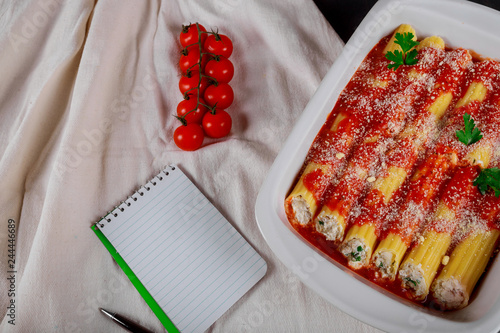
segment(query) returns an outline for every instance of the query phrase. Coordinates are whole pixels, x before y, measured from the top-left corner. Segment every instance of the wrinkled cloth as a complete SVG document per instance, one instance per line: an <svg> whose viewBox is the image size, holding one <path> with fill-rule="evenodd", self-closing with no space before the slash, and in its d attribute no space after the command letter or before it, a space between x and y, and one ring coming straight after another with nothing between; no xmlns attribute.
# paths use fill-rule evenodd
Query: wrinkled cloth
<svg viewBox="0 0 500 333"><path fill-rule="evenodd" d="M267 172L294 124L344 45L311 0L255 0L186 1L130 0L69 1L57 0L21 0L0 2L0 298L1 332L123 332L98 312L99 307L118 312L157 332L164 331L162 325L89 227L169 163L176 163L269 264L266 276L209 328L212 332L372 332L376 330L343 313L302 284L274 255L259 232L254 213L256 197ZM180 151L173 142L173 130L181 124L173 116L182 97L178 89L180 45L178 39L182 24L198 22L231 37L235 49L230 59L236 68L231 85L235 92L235 102L226 110L232 115L233 125L230 136L217 140L206 140L202 148L194 152Z"/></svg>

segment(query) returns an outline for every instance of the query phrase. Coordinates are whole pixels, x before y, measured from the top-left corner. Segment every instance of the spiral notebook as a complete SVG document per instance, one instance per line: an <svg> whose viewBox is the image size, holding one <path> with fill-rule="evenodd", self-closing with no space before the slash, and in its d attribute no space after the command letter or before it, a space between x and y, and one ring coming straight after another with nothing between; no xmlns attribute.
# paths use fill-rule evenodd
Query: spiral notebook
<svg viewBox="0 0 500 333"><path fill-rule="evenodd" d="M264 276L267 266L265 262L177 166L173 165L166 168L99 221L92 226L93 230L151 308L168 332L202 332L207 329L244 294Z"/></svg>

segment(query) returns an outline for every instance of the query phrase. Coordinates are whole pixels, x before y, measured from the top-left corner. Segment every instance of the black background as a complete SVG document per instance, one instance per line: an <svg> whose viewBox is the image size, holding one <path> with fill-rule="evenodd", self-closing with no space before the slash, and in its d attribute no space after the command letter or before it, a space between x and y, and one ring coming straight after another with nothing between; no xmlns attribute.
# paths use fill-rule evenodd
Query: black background
<svg viewBox="0 0 500 333"><path fill-rule="evenodd" d="M317 6L344 42L346 42L350 37L362 20L377 1L375 0L314 0ZM495 9L500 11L500 1L496 0L473 0L472 2L478 3Z"/></svg>

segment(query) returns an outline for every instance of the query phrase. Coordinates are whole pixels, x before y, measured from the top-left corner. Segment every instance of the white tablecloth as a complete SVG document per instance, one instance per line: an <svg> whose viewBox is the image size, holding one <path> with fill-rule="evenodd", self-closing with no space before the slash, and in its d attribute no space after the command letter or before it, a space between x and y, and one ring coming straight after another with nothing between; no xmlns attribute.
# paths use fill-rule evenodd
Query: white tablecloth
<svg viewBox="0 0 500 333"><path fill-rule="evenodd" d="M307 288L274 256L259 232L253 212L257 194L266 173L299 115L342 48L342 43L311 0L225 0L215 1L101 0L97 1L18 0L0 2L0 308L1 332L123 332L96 310L101 307L121 313L158 332L163 330L161 324L90 229L91 224L169 163L177 163L225 216L268 262L268 274L212 326L211 332L372 332L376 330L344 314ZM179 122L172 116L182 98L178 88L179 33L182 24L197 21L230 36L234 43L233 61L236 74L231 84L237 97L229 110L234 120L231 135L216 143L208 142L196 152L181 152L173 142L172 135ZM9 235L16 235L15 262L9 260ZM8 232L9 219L16 222L15 232ZM15 310L7 309L13 300Z"/></svg>

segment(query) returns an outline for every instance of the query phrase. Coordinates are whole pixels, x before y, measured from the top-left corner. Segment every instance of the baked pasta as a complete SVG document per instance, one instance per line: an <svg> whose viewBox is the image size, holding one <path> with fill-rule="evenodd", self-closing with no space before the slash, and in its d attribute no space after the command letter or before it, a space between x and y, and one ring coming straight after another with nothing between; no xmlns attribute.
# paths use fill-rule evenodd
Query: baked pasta
<svg viewBox="0 0 500 333"><path fill-rule="evenodd" d="M470 50L447 47L441 37L433 36L417 40L415 31L410 25L403 24L377 44L366 57L340 95L334 108L311 146L303 167L284 204L289 222L302 236L329 256L383 287L417 302L437 304L444 310L458 309L467 305L473 290L498 248L500 229L500 200L492 190L478 185L478 179L483 171L500 163L500 119L500 65L497 61L480 59L472 56ZM394 55L405 57L402 41L403 36L410 41L416 60L411 64L392 65ZM469 132L469 143L460 137L458 131Z"/></svg>

